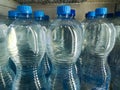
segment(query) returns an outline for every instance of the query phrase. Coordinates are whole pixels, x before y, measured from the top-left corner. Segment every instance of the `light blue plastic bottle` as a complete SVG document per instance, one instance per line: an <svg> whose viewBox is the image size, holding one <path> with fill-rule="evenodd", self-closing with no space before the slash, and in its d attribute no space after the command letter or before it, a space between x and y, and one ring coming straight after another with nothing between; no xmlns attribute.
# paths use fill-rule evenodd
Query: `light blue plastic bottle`
<svg viewBox="0 0 120 90"><path fill-rule="evenodd" d="M8 20L6 22L7 27L8 26L14 22L18 17L18 11L14 10L10 10L9 12L8 10ZM9 65L10 67L14 72L16 75L16 69L15 64L14 64L12 59L10 57L9 59Z"/></svg>
<svg viewBox="0 0 120 90"><path fill-rule="evenodd" d="M48 85L47 83L46 85L46 80L44 76L42 75L38 69L39 65L40 62L44 55L46 47L46 39L45 30L36 22L31 19L32 14L32 10L31 6L23 5L19 6L18 5L17 9L19 12L19 18L13 22L10 26L8 30L8 36L7 40L8 46L7 46L12 59L14 62L16 66L16 75L13 83L12 90L46 90Z"/></svg>
<svg viewBox="0 0 120 90"><path fill-rule="evenodd" d="M7 26L4 22L0 22L0 90L11 90L12 88L13 81L14 77L14 73L9 67L8 61L9 57L9 55L7 47Z"/></svg>
<svg viewBox="0 0 120 90"><path fill-rule="evenodd" d="M77 61L76 63L78 76L79 76L79 80L81 81L81 77L82 67L82 61L83 63L82 56L86 55L85 54L84 51L84 47L86 44L86 40L87 39L83 38L82 50L80 56ZM90 11L85 15L86 17L87 18L83 21L82 22L83 31L85 32L85 28L86 30L85 26L86 28L89 23L94 21L95 17L95 11ZM84 35L83 36L84 38Z"/></svg>
<svg viewBox="0 0 120 90"><path fill-rule="evenodd" d="M113 21L114 25L116 29L116 40L115 45L108 58L108 60L111 70L111 75L112 81L111 79L112 90L120 90L120 54L119 56L120 50L120 12L116 12L115 15L115 19Z"/></svg>
<svg viewBox="0 0 120 90"><path fill-rule="evenodd" d="M57 13L58 17L51 24L49 28L47 40L47 48L48 54L51 59L53 68L52 67L52 72L49 79L50 81L51 86L51 90L80 90L80 84L79 79L76 72L75 65L77 59L80 54L82 41L82 34L83 34L81 29L78 23L74 22L70 18L72 17L69 17L71 12L71 7L67 5L59 5L61 6L57 6Z"/></svg>
<svg viewBox="0 0 120 90"><path fill-rule="evenodd" d="M77 20L76 21L75 15L76 17L76 10L72 9L71 10L70 18L74 21L72 22L75 22L80 25L81 30L82 28L82 27L81 23ZM78 59L75 66L77 74L79 71L80 73L78 74L79 77L79 74L81 74L81 73L80 68L77 68L78 63ZM83 33L83 30L82 31Z"/></svg>
<svg viewBox="0 0 120 90"><path fill-rule="evenodd" d="M47 33L49 24L50 24L49 20L49 16L45 15L44 12L45 11L40 10L38 10L34 12L34 18L41 26L42 24L42 27L46 29L46 33ZM51 72L52 67L50 59L47 54L46 52L43 58L42 59L40 67L41 66L40 68L45 75L47 79L48 78Z"/></svg>
<svg viewBox="0 0 120 90"><path fill-rule="evenodd" d="M85 43L86 41L86 44L84 44L84 54L81 55L82 61L82 71L81 90L109 90L110 81L111 75L109 67L107 62L107 58L110 52L113 48L115 42L116 32L114 27L113 24L108 22L106 18L107 10L107 8L97 8L95 11L96 15L96 19L92 22L90 22L87 26L85 31L85 35L84 40L87 40L82 43Z"/></svg>

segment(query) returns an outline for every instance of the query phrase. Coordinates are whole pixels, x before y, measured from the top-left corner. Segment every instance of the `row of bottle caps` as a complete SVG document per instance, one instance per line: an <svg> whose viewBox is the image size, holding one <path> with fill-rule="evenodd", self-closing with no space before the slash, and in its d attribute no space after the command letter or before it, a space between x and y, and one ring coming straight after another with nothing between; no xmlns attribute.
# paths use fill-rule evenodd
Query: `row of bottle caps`
<svg viewBox="0 0 120 90"><path fill-rule="evenodd" d="M37 10L35 11L34 11L33 15L36 20L37 20L38 17L45 20L49 20L49 16L45 14L43 10ZM17 18L19 14L17 10L12 10L8 11L8 17L11 18L16 17ZM116 16L119 16L119 11L114 13L107 13L103 10L103 13L106 13L107 16L107 18L112 18ZM97 16L95 15L95 11L90 11L85 14L85 18L93 17ZM75 18L76 13L77 12L73 9L71 9L71 16L74 16ZM103 8L104 8L104 7L103 6ZM32 11L31 10L31 12L32 12Z"/></svg>

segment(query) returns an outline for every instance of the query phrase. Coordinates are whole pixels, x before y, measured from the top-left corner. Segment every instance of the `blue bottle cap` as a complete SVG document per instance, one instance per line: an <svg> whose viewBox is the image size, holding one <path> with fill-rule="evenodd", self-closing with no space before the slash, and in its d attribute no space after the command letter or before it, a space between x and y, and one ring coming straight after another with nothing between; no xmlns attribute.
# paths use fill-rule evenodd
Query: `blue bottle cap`
<svg viewBox="0 0 120 90"><path fill-rule="evenodd" d="M34 17L44 17L45 13L44 15L44 11L40 10L36 10L38 11L34 11Z"/></svg>
<svg viewBox="0 0 120 90"><path fill-rule="evenodd" d="M74 16L76 15L76 11L73 9L71 9L71 15Z"/></svg>
<svg viewBox="0 0 120 90"><path fill-rule="evenodd" d="M91 17L95 17L95 11L89 11L87 14L87 18Z"/></svg>
<svg viewBox="0 0 120 90"><path fill-rule="evenodd" d="M21 13L26 14L32 14L32 7L27 5L19 5L21 6L17 6L17 10Z"/></svg>
<svg viewBox="0 0 120 90"><path fill-rule="evenodd" d="M49 16L48 15L44 15L44 20L50 21L49 20Z"/></svg>
<svg viewBox="0 0 120 90"><path fill-rule="evenodd" d="M71 12L71 7L67 5L59 5L61 6L57 6L57 14L60 15L64 15L72 13Z"/></svg>
<svg viewBox="0 0 120 90"><path fill-rule="evenodd" d="M8 17L17 17L18 15L18 11L14 10L9 10L8 13Z"/></svg>
<svg viewBox="0 0 120 90"><path fill-rule="evenodd" d="M95 13L97 15L106 15L107 13L107 8L103 7L104 8L96 8Z"/></svg>
<svg viewBox="0 0 120 90"><path fill-rule="evenodd" d="M115 16L114 15L113 13L108 13L107 16L107 18L111 18Z"/></svg>
<svg viewBox="0 0 120 90"><path fill-rule="evenodd" d="M115 12L115 16L120 17L120 11L116 11L118 12Z"/></svg>

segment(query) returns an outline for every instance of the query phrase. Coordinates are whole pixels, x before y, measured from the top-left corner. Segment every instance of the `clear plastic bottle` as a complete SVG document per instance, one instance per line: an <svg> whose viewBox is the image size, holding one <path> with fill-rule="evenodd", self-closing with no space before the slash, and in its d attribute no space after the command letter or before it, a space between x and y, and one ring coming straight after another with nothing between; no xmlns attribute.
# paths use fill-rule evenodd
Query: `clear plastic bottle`
<svg viewBox="0 0 120 90"><path fill-rule="evenodd" d="M18 11L14 10L10 10L9 12L8 10L8 20L6 22L7 27L8 26L14 22L18 17ZM14 64L12 59L10 57L9 59L9 65L10 67L14 72L16 75L16 69L15 64Z"/></svg>
<svg viewBox="0 0 120 90"><path fill-rule="evenodd" d="M71 14L69 16L71 17L69 18L73 20L73 22L75 22L80 25L80 28L82 29L82 33L83 31L82 26L80 22L78 20L77 21L75 17L76 15L76 10L75 9L71 9ZM78 63L78 59L75 66L76 70L76 74L77 72L79 77L80 75L78 74L81 74L80 68L77 68ZM79 70L80 73L78 73Z"/></svg>
<svg viewBox="0 0 120 90"><path fill-rule="evenodd" d="M84 47L85 45L83 44L86 44L86 40L87 39L83 38L83 40L82 48L80 56L77 61L76 63L78 75L79 77L80 82L81 81L81 77L82 67L82 55L86 54L84 52ZM87 27L87 26L91 21L92 23L95 18L95 11L90 11L85 15L86 17L86 18L83 22L82 20L83 33L84 31L85 33L85 27ZM83 34L83 35L84 38L84 32Z"/></svg>
<svg viewBox="0 0 120 90"><path fill-rule="evenodd" d="M14 73L9 67L8 63L9 55L7 47L7 25L5 23L1 22L0 23L0 90L11 90L12 88L13 81L14 77Z"/></svg>
<svg viewBox="0 0 120 90"><path fill-rule="evenodd" d="M31 6L23 5L19 6L17 8L18 12L19 10L19 15L18 19L13 22L10 26L8 30L8 36L7 40L8 44L8 49L12 59L14 62L16 66L16 75L13 84L12 90L46 90L47 86L46 84L46 80L44 76L45 75L41 75L39 70L38 69L39 64L44 55L46 47L46 38L45 31L37 22L33 21L32 20L31 15L32 17L32 10Z"/></svg>
<svg viewBox="0 0 120 90"><path fill-rule="evenodd" d="M116 40L115 45L113 49L109 55L108 60L111 70L111 77L112 81L111 79L112 90L120 90L120 54L119 56L120 50L120 12L116 12L115 15L115 19L113 21L114 25L116 29Z"/></svg>
<svg viewBox="0 0 120 90"><path fill-rule="evenodd" d="M46 34L47 33L49 24L50 23L49 20L49 16L45 15L44 12L45 11L39 10L38 10L34 12L34 17L37 22L41 25L42 25L42 28L43 26L46 30ZM50 58L48 56L46 52L43 58L42 59L40 67L41 66L40 68L45 75L47 79L48 78L51 72L52 65L51 64Z"/></svg>
<svg viewBox="0 0 120 90"><path fill-rule="evenodd" d="M69 16L71 12L71 7L66 5L59 5L61 6L57 6L57 13L58 17L51 24L49 28L47 41L48 43L47 48L48 54L51 59L52 63L52 72L49 79L50 81L51 86L51 90L80 90L80 84L79 79L76 72L75 65L77 59L79 55L81 50L82 38L82 34L83 34L81 29L78 23L74 22L73 21Z"/></svg>
<svg viewBox="0 0 120 90"><path fill-rule="evenodd" d="M107 8L97 8L95 11L96 15L96 19L88 24L85 31L85 35L84 40L86 40L86 44L84 44L84 52L81 56L82 60L82 75L81 86L82 86L81 90L109 90L109 87L111 75L110 70L108 65L107 60L108 55L113 48L114 46L116 34L115 28L114 28L113 24L108 22L106 18L107 10Z"/></svg>

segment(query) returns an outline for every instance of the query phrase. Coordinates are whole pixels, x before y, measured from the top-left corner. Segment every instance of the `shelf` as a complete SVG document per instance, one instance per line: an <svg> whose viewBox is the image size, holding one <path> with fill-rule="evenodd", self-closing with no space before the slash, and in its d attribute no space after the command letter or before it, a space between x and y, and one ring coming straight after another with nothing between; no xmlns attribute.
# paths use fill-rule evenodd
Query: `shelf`
<svg viewBox="0 0 120 90"><path fill-rule="evenodd" d="M78 3L86 1L87 0L14 0L20 3L24 3L22 4L27 3L39 3L44 4L57 3Z"/></svg>
<svg viewBox="0 0 120 90"><path fill-rule="evenodd" d="M15 9L18 4L19 6L18 2L16 2L12 0L0 0L0 15L5 15L6 16L8 12L8 10L10 10Z"/></svg>
<svg viewBox="0 0 120 90"><path fill-rule="evenodd" d="M15 8L18 4L18 2L11 0L0 0L0 6L12 8Z"/></svg>
<svg viewBox="0 0 120 90"><path fill-rule="evenodd" d="M75 3L88 2L120 2L120 0L14 0L22 4L24 4L28 3L26 4L30 3L28 4L33 3L47 4L51 4L52 2L52 4L55 3L53 4L58 3L56 4L65 3Z"/></svg>

